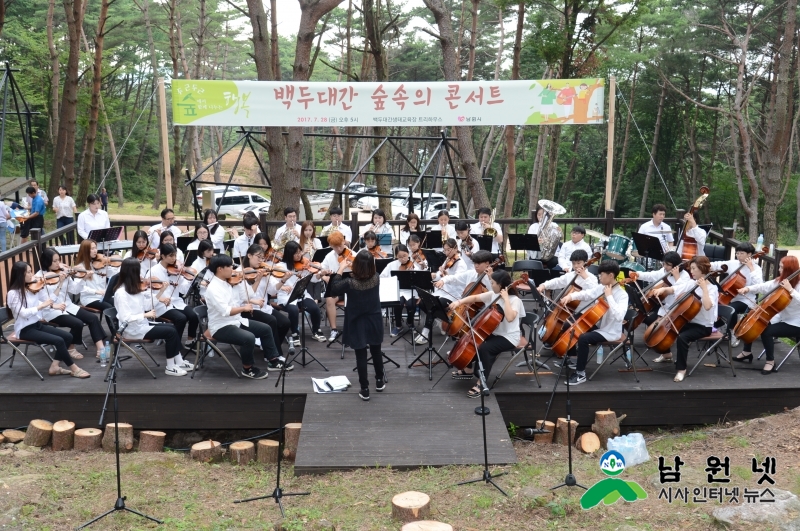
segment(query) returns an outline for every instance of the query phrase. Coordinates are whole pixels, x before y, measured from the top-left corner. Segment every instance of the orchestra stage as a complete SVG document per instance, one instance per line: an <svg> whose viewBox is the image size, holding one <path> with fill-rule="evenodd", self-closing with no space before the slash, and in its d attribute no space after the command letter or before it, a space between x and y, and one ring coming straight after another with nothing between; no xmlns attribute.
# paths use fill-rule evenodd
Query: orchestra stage
<svg viewBox="0 0 800 531"><path fill-rule="evenodd" d="M297 363L286 379L285 422L304 422L296 465L296 474L370 466L389 466L402 468L483 462L480 418L472 411L481 401L465 396L472 382L452 380L444 364L434 366L434 380L429 381L426 367L406 367L423 350L401 341L392 346L387 333L383 351L401 366L387 365L387 390L379 394L372 389L369 403L359 399L354 353L347 349L343 360L338 343L332 349L309 338L308 349L331 370L327 373L314 361L304 368ZM623 427L696 425L756 417L800 406L800 361L796 352L775 375L761 376L761 363L736 365L736 378L728 366L707 367L715 361L711 356L681 383L674 383L672 365L652 363L653 353L647 353L646 359L653 371L640 371L638 384L632 372L619 372L621 361L603 367L593 380L572 388L572 417L584 428L592 423L595 411L608 408L627 415ZM238 379L219 357L210 358L194 378L165 376L163 349L154 348L159 369L144 355L158 379L153 380L135 358L125 361L118 377L120 421L132 423L135 429L186 430L266 430L279 426L280 387L276 388L277 372L265 380ZM42 382L18 355L12 369L6 364L0 367L0 427L22 427L34 418L75 421L79 428L96 426L107 388L101 369L91 358L78 363L94 375L89 380L46 376L49 361L41 351L31 349L31 359L46 379ZM492 414L486 416L490 464L512 463L516 460L506 425L531 426L543 416L555 379L554 374L542 374L540 389L526 367L510 368L486 400ZM310 378L346 375L354 386L342 394L314 394ZM566 387L560 382L549 420L566 415ZM503 353L494 366L490 384L510 358ZM776 361L781 361L790 348L779 341L776 346ZM0 361L8 359L10 347L2 346ZM588 375L597 367L594 359L589 359ZM690 367L697 360L694 346L690 358ZM435 334L437 348L445 338ZM446 371L447 375L435 386L437 379ZM755 344L755 356L762 349Z"/></svg>

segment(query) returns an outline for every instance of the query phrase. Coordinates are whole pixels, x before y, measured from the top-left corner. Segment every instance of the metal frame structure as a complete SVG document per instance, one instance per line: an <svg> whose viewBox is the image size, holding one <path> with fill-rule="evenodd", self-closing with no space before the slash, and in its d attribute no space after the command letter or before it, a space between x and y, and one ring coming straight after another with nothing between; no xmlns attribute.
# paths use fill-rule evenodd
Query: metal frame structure
<svg viewBox="0 0 800 531"><path fill-rule="evenodd" d="M351 174L350 178L344 185L342 190L327 190L301 187L301 192L324 194L336 194L340 196L340 203L345 210L349 205L347 188L361 175L370 176L379 173L365 170L377 153L387 144L393 147L414 173L385 172L387 177L417 177L410 187L410 197L418 186L424 198L425 177L431 178L430 188L427 194L428 202L435 189L437 179L447 179L456 181L456 190L459 199L462 218L466 218L466 205L458 182L467 178L457 175L451 152L459 153L452 143L455 138L447 137L443 129L438 136L407 136L391 135L381 136L361 134L305 133L303 137L375 139L383 139L354 171L310 168L302 168L301 172L339 174ZM271 189L272 185L264 164L253 142L261 144L253 135L266 135L264 131L239 129L240 138L201 169L192 177L186 169L185 186L191 186L195 210L195 219L199 219L203 209L197 199L197 185L202 184L226 186L221 199L225 197L245 150L249 148L266 179L268 184L247 185L249 188L264 189ZM420 169L415 166L402 151L396 142L400 140L438 140L436 147ZM240 145L239 153L226 183L202 180L203 173L233 149ZM446 156L451 175L439 175L438 170L432 175L427 171L436 158L436 167L440 168L444 156ZM370 193L365 196L395 198L388 194ZM413 202L409 200L409 213L413 208ZM217 213L222 204L222 199L216 209Z"/></svg>
<svg viewBox="0 0 800 531"><path fill-rule="evenodd" d="M15 78L13 73L21 70L11 68L10 63L6 62L0 81L0 90L2 90L2 106L0 110L0 175L2 175L2 168L4 156L4 148L7 119L8 116L17 116L20 132L24 146L25 158L25 179L35 179L35 167L31 136L31 116L41 114L31 110ZM13 112L9 108L9 95L13 103ZM24 110L19 110L21 105Z"/></svg>

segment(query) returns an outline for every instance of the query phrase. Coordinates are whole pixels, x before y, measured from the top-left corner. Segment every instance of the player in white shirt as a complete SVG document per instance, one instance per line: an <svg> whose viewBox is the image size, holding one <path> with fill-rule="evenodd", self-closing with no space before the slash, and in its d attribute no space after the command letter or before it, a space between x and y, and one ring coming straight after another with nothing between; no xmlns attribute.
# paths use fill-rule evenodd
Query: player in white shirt
<svg viewBox="0 0 800 531"><path fill-rule="evenodd" d="M103 301L108 285L109 278L116 274L119 268L106 265L95 266L103 257L98 255L96 241L87 238L80 245L74 264L75 269L81 268L87 272L82 281L82 289L80 295L80 305L97 310L101 312L107 309L113 308L113 305ZM101 323L103 318L100 315Z"/></svg>
<svg viewBox="0 0 800 531"><path fill-rule="evenodd" d="M297 210L291 207L286 207L283 212L285 220L285 224L277 229L275 235L274 240L279 248L283 248L290 241L299 242L301 233L300 227L297 224ZM284 236L284 235L288 230L290 235Z"/></svg>
<svg viewBox="0 0 800 531"><path fill-rule="evenodd" d="M676 363L677 371L674 381L679 382L683 381L686 372L689 348L690 344L696 340L711 334L713 326L717 319L718 290L716 285L703 277L711 271L711 264L707 257L694 257L690 262L690 272L692 280L679 283L672 287L659 288L653 291L654 296L671 293L676 295L676 303L681 295L692 289L701 302L701 308L697 316L684 326L680 331L676 341L677 349L677 358Z"/></svg>
<svg viewBox="0 0 800 531"><path fill-rule="evenodd" d="M595 287L598 283L597 277L589 272L585 265L588 260L588 255L585 250L578 249L572 253L570 258L571 262L571 268L570 272L553 279L548 280L537 287L537 291L542 294L547 290L563 289L570 285L574 280L576 285L584 291ZM578 304L575 311L579 313L589 305L591 301L585 301Z"/></svg>
<svg viewBox="0 0 800 531"><path fill-rule="evenodd" d="M469 268L471 268L473 264L472 255L480 250L479 243L475 239L470 236L470 227L465 221L460 220L455 223L454 227L456 232L456 238L460 254L462 259Z"/></svg>
<svg viewBox="0 0 800 531"><path fill-rule="evenodd" d="M482 235L484 234L485 229L489 228L492 216L492 212L491 209L484 207L477 210L478 218L478 222L472 224L470 230L471 234ZM501 226L495 222L490 225L497 232L493 239L491 253L496 256L500 254L500 245L503 241L503 235Z"/></svg>
<svg viewBox="0 0 800 531"><path fill-rule="evenodd" d="M527 234L536 235L538 236L539 232L540 223L544 214L544 209L539 206L536 212L537 221L531 224L527 230ZM541 254L541 251L533 251L529 250L527 253L527 258L529 259L538 260Z"/></svg>
<svg viewBox="0 0 800 531"><path fill-rule="evenodd" d="M219 224L215 210L211 209L207 209L204 213L203 222L208 228L210 238L216 249L221 253L224 251L224 242L227 235L234 240L239 236L235 228L231 227L226 229Z"/></svg>
<svg viewBox="0 0 800 531"><path fill-rule="evenodd" d="M465 263L459 256L457 242L453 239L448 239L444 245L445 262L440 267L438 271L431 273L432 279L435 283L447 276L456 275L468 269ZM424 344L428 342L428 338L434 323L435 318L433 313L426 313L426 318L423 330L416 338L416 344ZM437 287L432 294L441 300L443 306L447 306L457 294L451 294Z"/></svg>
<svg viewBox="0 0 800 531"><path fill-rule="evenodd" d="M316 251L322 248L322 245L320 239L315 237L315 228L312 221L304 221L301 226L301 235L298 243L299 243L305 257L312 260Z"/></svg>
<svg viewBox="0 0 800 531"><path fill-rule="evenodd" d="M255 243L255 237L259 230L258 220L254 217L244 217L243 220L244 233L236 238L234 242L232 255L234 259L238 261L242 257L246 255L247 251L252 244Z"/></svg>
<svg viewBox="0 0 800 531"><path fill-rule="evenodd" d="M353 260L354 256L347 246L342 232L332 232L328 238L329 245L332 250L326 255L321 264L323 271L338 271L340 262L349 256L348 260ZM339 299L339 296L327 296L325 300L326 302L326 313L331 329L330 336L327 342L332 342L336 340L340 332L337 328L337 317L336 304ZM330 277L321 275L318 271L315 276L329 284Z"/></svg>
<svg viewBox="0 0 800 531"><path fill-rule="evenodd" d="M52 208L56 215L57 225L59 229L74 222L75 216L77 213L77 207L72 197L68 195L65 186L59 186L59 195L54 199ZM74 244L74 234L71 232L66 235L66 239L62 239L62 244L65 240L69 244Z"/></svg>
<svg viewBox="0 0 800 531"><path fill-rule="evenodd" d="M184 264L185 259L183 251L177 248L175 238L171 232L165 232L161 238L161 244L159 250L164 244L168 244L173 246L176 250L177 261L181 264Z"/></svg>
<svg viewBox="0 0 800 531"><path fill-rule="evenodd" d="M571 231L571 240L563 243L557 254L558 264L559 268L566 272L570 272L571 263L570 258L575 250L582 250L586 252L588 257L592 255L591 247L584 241L585 229L580 225L575 225Z"/></svg>
<svg viewBox="0 0 800 531"><path fill-rule="evenodd" d="M135 258L140 261L142 278L149 276L149 269L159 261L158 250L151 247L149 241L146 231L139 230L134 233L133 238L132 248L124 253L123 258Z"/></svg>
<svg viewBox="0 0 800 531"><path fill-rule="evenodd" d="M101 202L100 197L94 194L87 195L87 202L88 208L78 216L77 230L80 237L84 239L88 238L91 231L96 230L110 228L110 221L107 213L101 209Z"/></svg>
<svg viewBox="0 0 800 531"><path fill-rule="evenodd" d="M420 224L420 219L417 214L412 212L413 213L409 213L405 221L405 225L401 228L399 238L399 242L404 245L408 246L407 242L409 238L412 234L412 232L418 232L422 231Z"/></svg>
<svg viewBox="0 0 800 531"><path fill-rule="evenodd" d="M198 223L194 231L195 239L187 245L187 251L193 250L197 250L201 241L206 240L211 241L208 227L203 223Z"/></svg>
<svg viewBox="0 0 800 531"><path fill-rule="evenodd" d="M322 234L328 236L334 232L340 232L344 235L345 241L348 246L352 243L352 232L349 226L343 223L343 212L341 207L334 207L330 209L330 217L331 223L323 228Z"/></svg>
<svg viewBox="0 0 800 531"><path fill-rule="evenodd" d="M686 221L685 232L685 236L694 238L696 242L697 250L696 256L705 256L704 248L707 237L706 231L697 225L696 221L691 213L687 212L684 216L684 220ZM681 241L678 245L676 252L683 257L684 241Z"/></svg>
<svg viewBox="0 0 800 531"><path fill-rule="evenodd" d="M408 289L400 289L399 293L402 306L394 309L394 326L390 332L391 337L395 337L401 333L403 328L402 315L403 308L405 308L407 316L407 324L408 328L414 328L414 318L416 311L416 298L414 295L414 290ZM382 278L390 278L393 271L424 271L421 265L417 264L410 258L410 254L406 245L398 244L395 248L395 259L386 266L379 276Z"/></svg>
<svg viewBox="0 0 800 531"><path fill-rule="evenodd" d="M213 243L207 240L205 240L200 242L197 251L197 257L191 265L192 268L195 269L200 277L199 281L199 291L200 297L204 298L207 285L213 275L208 270L210 260L214 255L214 248Z"/></svg>
<svg viewBox="0 0 800 531"><path fill-rule="evenodd" d="M800 291L798 291L798 282L800 282L800 275L788 280L790 276L800 269L797 257L787 256L781 259L777 278L767 282L744 287L739 290L739 294L766 294L781 285L791 294L791 301L787 307L772 319L761 335L766 355L766 362L761 372L763 376L774 373L774 339L783 337L794 338L800 337ZM753 358L751 352L748 356L733 357L733 361L752 362Z"/></svg>
<svg viewBox="0 0 800 531"><path fill-rule="evenodd" d="M192 308L187 306L182 296L189 290L191 282L180 273L184 265L177 263L177 249L169 243L163 243L160 249L161 259L158 264L154 265L150 271L151 277L170 283L165 291L158 297L155 307L157 317L167 319L174 325L180 338L184 330L188 323L187 340L184 345L190 349L194 347L198 325L198 317Z"/></svg>
<svg viewBox="0 0 800 531"><path fill-rule="evenodd" d="M449 223L450 219L449 212L446 210L440 210L437 215L438 225L433 226L432 230L436 230L441 231L443 235L443 239L451 238L456 239L457 235L455 227ZM442 245L433 247L438 251L442 251Z"/></svg>
<svg viewBox="0 0 800 531"><path fill-rule="evenodd" d="M652 220L641 225L638 230L639 233L649 235L658 238L661 243L664 253L674 247L673 243L674 239L670 226L662 221L666 216L666 207L662 204L654 204L651 210L652 214Z"/></svg>
<svg viewBox="0 0 800 531"><path fill-rule="evenodd" d="M665 286L673 286L681 282L690 281L690 275L679 267L682 262L681 256L676 251L670 251L664 254L663 267L655 271L643 272L637 272L637 278L642 281L649 283L657 282L666 276L665 282ZM654 322L657 318L666 314L666 309L670 307L675 299L674 294L668 294L656 306L651 313L646 316L643 322L647 327ZM659 363L665 361L671 361L671 358L666 358L660 356L653 361ZM647 293L648 298L653 294Z"/></svg>
<svg viewBox="0 0 800 531"><path fill-rule="evenodd" d="M367 232L372 231L378 236L386 234L393 236L393 231L390 225L386 221L386 215L382 209L375 209L372 214L372 223L366 226L364 231L362 232L362 236ZM392 254L392 245L390 241L388 244L381 244L381 251L387 255Z"/></svg>
<svg viewBox="0 0 800 531"><path fill-rule="evenodd" d="M319 276L310 270L301 270L296 268L303 258L302 251L297 242L289 241L284 249L283 267L290 273L278 280L278 291L276 303L276 308L287 313L290 324L290 328L295 344L300 341L299 332L299 322L301 310L309 315L312 327L312 338L320 342L328 341L320 329L321 323L321 314L318 306L315 301L307 291L298 299L291 303L288 302L294 287L300 278L309 274L313 275L311 282L320 282Z"/></svg>
<svg viewBox="0 0 800 531"><path fill-rule="evenodd" d="M148 232L148 235L154 248L160 248L162 234L167 231L172 232L175 238L181 235L180 229L174 225L175 219L175 215L173 210L169 208L166 208L161 211L161 223L151 226Z"/></svg>

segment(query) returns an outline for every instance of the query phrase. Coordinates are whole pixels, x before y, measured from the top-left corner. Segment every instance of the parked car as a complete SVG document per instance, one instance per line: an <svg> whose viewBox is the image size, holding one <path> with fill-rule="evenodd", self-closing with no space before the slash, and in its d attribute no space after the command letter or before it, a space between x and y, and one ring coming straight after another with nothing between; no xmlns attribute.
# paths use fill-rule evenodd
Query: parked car
<svg viewBox="0 0 800 531"><path fill-rule="evenodd" d="M437 219L439 211L447 210L451 218L459 218L459 203L455 200L451 200L448 209L447 200L443 201L438 201L429 206L423 219Z"/></svg>
<svg viewBox="0 0 800 531"><path fill-rule="evenodd" d="M229 192L224 195L218 193L215 199L215 203L219 208L218 213L235 216L241 216L240 211L249 206L260 207L269 206L270 200L254 192Z"/></svg>
<svg viewBox="0 0 800 531"><path fill-rule="evenodd" d="M424 215L429 209L429 205L445 202L447 197L442 194L434 193L429 195L426 193L421 195L415 194L411 201L411 205L412 211L421 217L427 219ZM409 211L409 198L405 198L392 204L393 208L392 216L396 219L405 219Z"/></svg>
<svg viewBox="0 0 800 531"><path fill-rule="evenodd" d="M225 190L227 188L228 193L241 191L239 185L232 185L228 186L224 185L218 185L214 186L202 187L197 189L197 196L198 202L202 202L202 191L210 191L216 195L221 195Z"/></svg>
<svg viewBox="0 0 800 531"><path fill-rule="evenodd" d="M379 197L372 195L374 196L365 196L360 199L357 204L357 208L364 210L369 210L371 211L377 209L379 204ZM389 193L394 197L390 200L393 204L396 201L402 202L408 195L408 190L395 190Z"/></svg>
<svg viewBox="0 0 800 531"><path fill-rule="evenodd" d="M368 186L360 185L360 188L353 189L355 183L351 185L349 192L350 191L354 192L350 195L348 195L348 201L351 208L356 208L359 200L370 194L377 193L377 186Z"/></svg>

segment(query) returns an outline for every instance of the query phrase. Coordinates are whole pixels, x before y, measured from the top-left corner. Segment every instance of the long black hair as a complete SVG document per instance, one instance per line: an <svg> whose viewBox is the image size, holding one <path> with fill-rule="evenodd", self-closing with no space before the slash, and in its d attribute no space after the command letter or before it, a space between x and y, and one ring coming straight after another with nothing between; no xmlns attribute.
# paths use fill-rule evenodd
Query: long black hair
<svg viewBox="0 0 800 531"><path fill-rule="evenodd" d="M41 254L41 269L45 272L49 271L53 263L56 256L59 256L59 253L53 248L46 248Z"/></svg>
<svg viewBox="0 0 800 531"><path fill-rule="evenodd" d="M147 243L146 249L150 244L149 238L147 232L141 230L137 230L134 234L132 240L132 249L133 257L136 257L141 251L137 246L136 242L140 239L144 239Z"/></svg>
<svg viewBox="0 0 800 531"><path fill-rule="evenodd" d="M504 289L508 287L513 283L511 277L507 271L501 269L493 272L491 278ZM516 288L510 288L507 292L511 295L518 295Z"/></svg>
<svg viewBox="0 0 800 531"><path fill-rule="evenodd" d="M136 258L130 257L123 260L120 269L117 281L117 289L124 288L128 294L135 295L142 292L141 283L141 264Z"/></svg>
<svg viewBox="0 0 800 531"><path fill-rule="evenodd" d="M242 257L241 260L242 267L245 268L251 267L249 255L253 255L262 254L263 256L264 251L260 245L254 242L247 250L245 256Z"/></svg>
<svg viewBox="0 0 800 531"><path fill-rule="evenodd" d="M288 270L290 271L294 270L294 255L301 249L299 244L294 241L289 241L286 245L283 251L283 261L286 265Z"/></svg>
<svg viewBox="0 0 800 531"><path fill-rule="evenodd" d="M198 257L202 258L205 252L209 250L214 250L214 244L209 240L201 240L198 246L197 253Z"/></svg>
<svg viewBox="0 0 800 531"><path fill-rule="evenodd" d="M20 294L20 298L23 306L27 307L27 302L24 293L26 285L25 279L29 265L27 262L19 261L14 263L11 269L8 286L8 292L17 290Z"/></svg>
<svg viewBox="0 0 800 531"><path fill-rule="evenodd" d="M203 222L208 228L208 220L209 216L213 214L217 220L217 222L213 228L209 228L209 234L215 234L218 229L220 228L220 224L218 223L219 219L215 210L213 209L206 209L203 214Z"/></svg>
<svg viewBox="0 0 800 531"><path fill-rule="evenodd" d="M261 239L265 240L267 244L268 249L272 248L271 241L271 240L268 234L264 232L260 232L255 235L253 242L257 245Z"/></svg>
<svg viewBox="0 0 800 531"><path fill-rule="evenodd" d="M167 257L173 255L177 255L177 250L175 246L171 244L162 244L159 249L160 253L161 259L162 260Z"/></svg>

